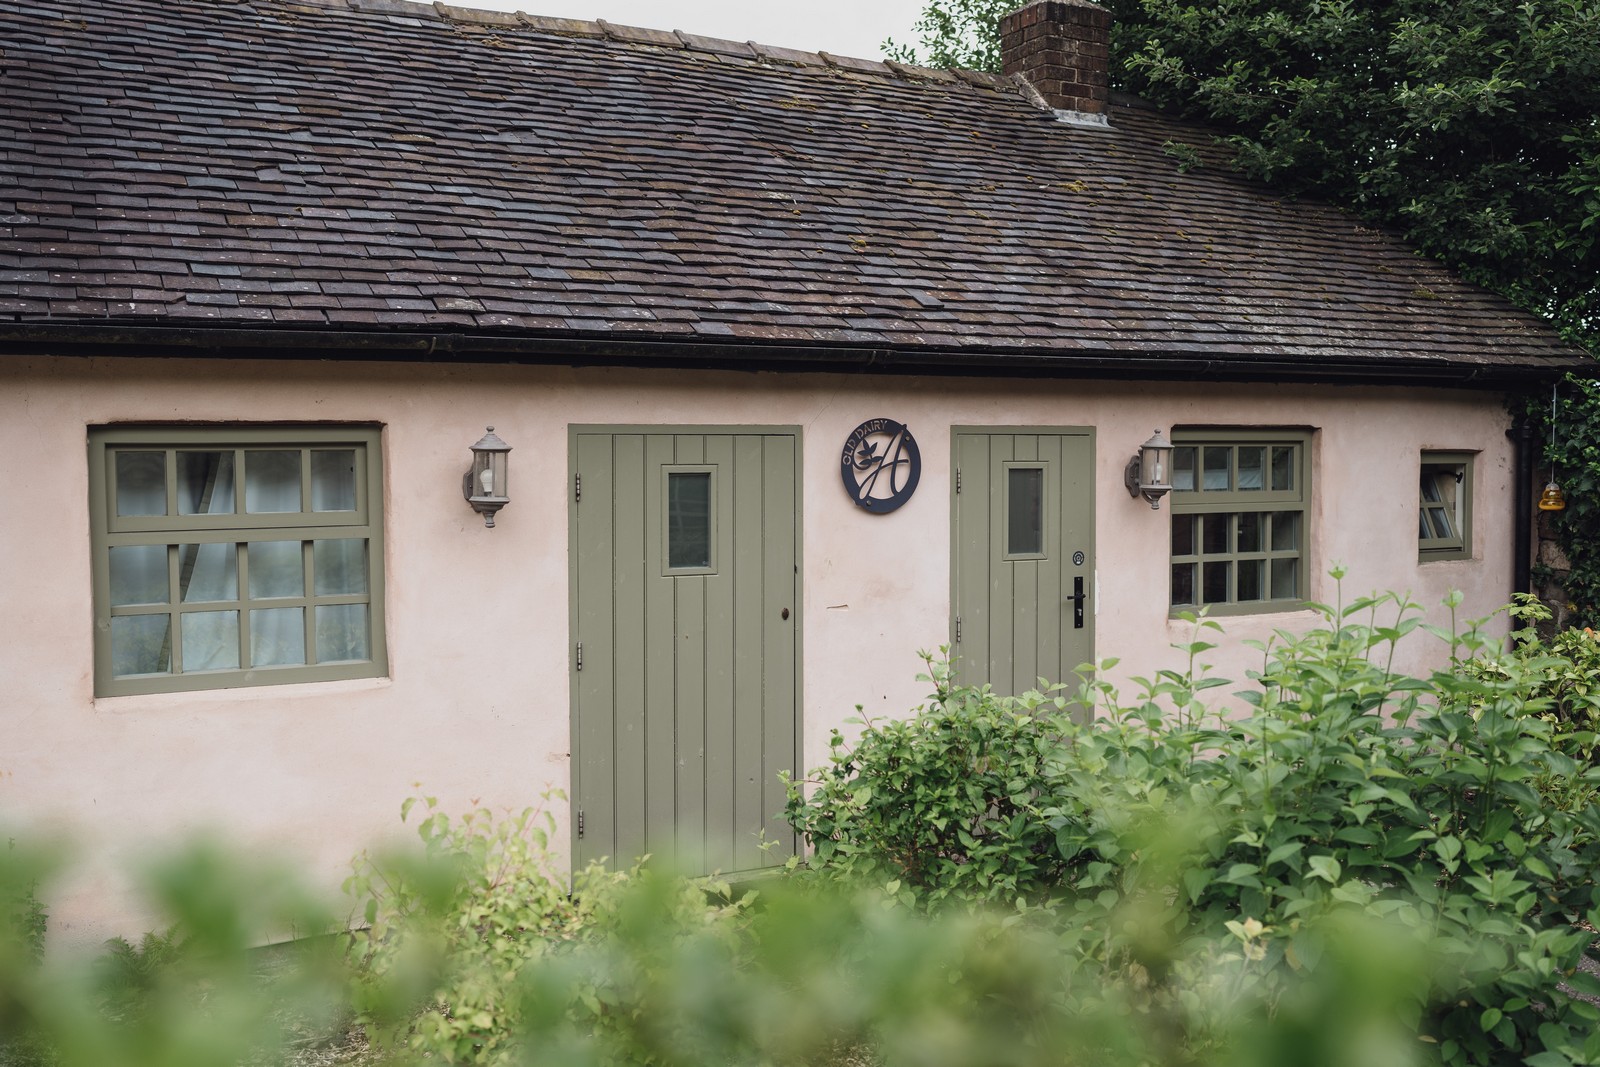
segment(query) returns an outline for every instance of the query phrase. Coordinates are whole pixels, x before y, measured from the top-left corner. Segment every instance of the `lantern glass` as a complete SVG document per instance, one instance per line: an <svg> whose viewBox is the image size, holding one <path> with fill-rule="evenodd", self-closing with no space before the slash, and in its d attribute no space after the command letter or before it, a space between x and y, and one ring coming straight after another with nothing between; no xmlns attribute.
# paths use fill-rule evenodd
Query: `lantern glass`
<svg viewBox="0 0 1600 1067"><path fill-rule="evenodd" d="M463 478L463 494L473 508L485 517L485 526L494 527L494 514L508 502L508 454L511 447L495 435L492 425L480 440L472 446L472 466Z"/></svg>

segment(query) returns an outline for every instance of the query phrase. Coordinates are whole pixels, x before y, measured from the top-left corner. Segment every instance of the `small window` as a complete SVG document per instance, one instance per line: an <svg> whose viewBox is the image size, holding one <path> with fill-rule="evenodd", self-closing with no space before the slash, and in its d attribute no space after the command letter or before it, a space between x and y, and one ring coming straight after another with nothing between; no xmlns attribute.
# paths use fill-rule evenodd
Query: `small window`
<svg viewBox="0 0 1600 1067"><path fill-rule="evenodd" d="M91 504L96 622L96 695L111 696L376 676L384 673L379 430L362 428L219 427L206 429L108 428L91 430Z"/></svg>
<svg viewBox="0 0 1600 1067"><path fill-rule="evenodd" d="M667 572L671 574L709 573L713 571L714 491L714 473L711 467L679 468L666 471L665 559Z"/></svg>
<svg viewBox="0 0 1600 1067"><path fill-rule="evenodd" d="M1006 558L1040 558L1044 555L1045 473L1043 467L1035 465L1012 465L1007 467L1006 500Z"/></svg>
<svg viewBox="0 0 1600 1067"><path fill-rule="evenodd" d="M1419 516L1419 559L1423 561L1471 558L1470 504L1472 480L1472 455L1465 453L1423 452L1420 467Z"/></svg>
<svg viewBox="0 0 1600 1067"><path fill-rule="evenodd" d="M1237 614L1298 608L1307 595L1307 456L1310 435L1295 431L1175 431L1172 462L1170 596L1174 611L1207 607L1215 614Z"/></svg>

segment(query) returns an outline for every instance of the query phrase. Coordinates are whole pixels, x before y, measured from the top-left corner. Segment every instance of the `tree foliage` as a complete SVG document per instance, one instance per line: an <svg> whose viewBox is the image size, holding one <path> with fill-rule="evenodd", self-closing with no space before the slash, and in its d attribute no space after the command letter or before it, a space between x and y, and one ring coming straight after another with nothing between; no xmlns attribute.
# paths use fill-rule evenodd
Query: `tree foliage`
<svg viewBox="0 0 1600 1067"><path fill-rule="evenodd" d="M1569 339L1600 356L1600 4L1583 0L1100 0L1113 14L1111 84L1210 125L1231 148L1238 168L1287 192L1314 195L1352 209L1480 284L1547 319ZM1600 481L1600 395L1587 383L1570 381L1555 448L1546 457L1562 480L1580 488L1556 530L1574 567L1563 583L1577 623L1600 626L1600 508L1580 494ZM922 50L888 44L895 59L996 70L999 65L998 19L1018 0L930 0L915 28ZM1545 436L1548 396L1528 402L1523 413Z"/></svg>
<svg viewBox="0 0 1600 1067"><path fill-rule="evenodd" d="M1569 336L1600 352L1600 120L1600 6L1584 0L1540 0L1518 4L1492 0L1216 0L1104 0L1114 15L1112 79L1115 86L1216 126L1235 150L1240 169L1290 190L1326 197L1396 230L1420 249L1555 322ZM889 45L896 58L998 69L998 19L1015 0L931 0L915 27L922 50Z"/></svg>

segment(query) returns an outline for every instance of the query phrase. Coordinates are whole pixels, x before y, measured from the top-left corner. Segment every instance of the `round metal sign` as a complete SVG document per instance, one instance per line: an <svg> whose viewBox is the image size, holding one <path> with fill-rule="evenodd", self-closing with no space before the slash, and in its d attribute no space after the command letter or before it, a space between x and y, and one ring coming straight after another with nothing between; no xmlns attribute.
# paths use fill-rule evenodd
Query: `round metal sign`
<svg viewBox="0 0 1600 1067"><path fill-rule="evenodd" d="M863 423L850 434L843 448L841 473L845 487L857 505L870 512L882 514L896 510L912 496L920 479L920 451L910 431L902 424L890 419L874 419Z"/></svg>

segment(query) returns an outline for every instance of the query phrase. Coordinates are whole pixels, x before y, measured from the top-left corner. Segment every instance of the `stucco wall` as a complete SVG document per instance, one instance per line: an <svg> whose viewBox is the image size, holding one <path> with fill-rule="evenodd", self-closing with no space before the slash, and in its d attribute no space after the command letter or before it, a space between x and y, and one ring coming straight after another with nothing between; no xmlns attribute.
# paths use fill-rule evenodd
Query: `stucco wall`
<svg viewBox="0 0 1600 1067"><path fill-rule="evenodd" d="M568 424L800 425L803 435L803 708L806 764L822 761L829 732L862 705L871 713L903 713L924 698L916 651L948 642L951 437L952 425L1093 426L1097 461L1097 655L1120 657L1119 679L1174 664L1188 628L1167 618L1168 519L1122 489L1122 465L1154 428L1180 425L1313 426L1311 571L1315 599L1335 597L1327 567L1348 564L1347 594L1392 588L1434 608L1451 587L1466 592L1465 616L1487 614L1507 598L1511 572L1510 453L1499 396L1442 390L1035 381L282 362L41 359L0 362L0 605L0 678L7 743L0 761L0 820L72 835L90 864L51 895L52 937L75 945L142 928L115 872L154 835L223 826L234 840L286 849L320 882L334 887L360 845L399 832L398 803L419 784L454 810L473 800L519 806L568 781ZM93 697L85 427L117 421L361 421L384 425L390 677L378 680L101 699ZM915 498L887 517L853 507L837 479L837 449L856 424L879 415L908 423L921 443L924 471ZM1417 457L1425 448L1477 451L1473 560L1417 564ZM460 498L460 477L485 423L511 443L511 503L490 531ZM1309 624L1309 612L1229 619L1229 641ZM1260 654L1234 646L1210 656L1220 675L1239 679ZM1439 661L1439 651L1417 635L1400 659L1412 669Z"/></svg>

